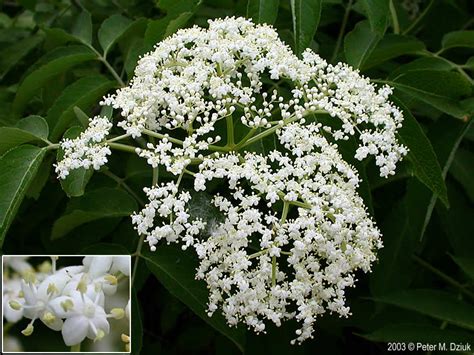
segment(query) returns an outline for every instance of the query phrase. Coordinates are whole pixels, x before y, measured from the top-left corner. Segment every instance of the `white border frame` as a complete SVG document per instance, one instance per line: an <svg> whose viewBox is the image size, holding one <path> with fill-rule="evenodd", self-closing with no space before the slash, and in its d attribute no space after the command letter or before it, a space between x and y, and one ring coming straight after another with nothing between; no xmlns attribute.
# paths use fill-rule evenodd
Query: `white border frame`
<svg viewBox="0 0 474 355"><path fill-rule="evenodd" d="M125 256L129 257L129 268L130 272L129 281L129 290L130 310L129 329L130 333L129 335L132 340L132 322L131 320L133 316L132 311L132 293L131 274L132 270L131 255L127 254L114 254L110 255L104 254L99 254L69 255L65 254L59 255L45 255L41 254L35 255L11 254L12 255L2 254L1 273L1 285L2 299L1 303L2 307L0 311L2 321L0 326L1 336L1 347L2 353L7 354L75 354L123 354L132 354L132 344L130 341L130 352L123 351L119 352L114 352L110 351L104 352L92 352L88 351L72 352L60 352L56 351L42 352L38 351L20 352L7 352L3 350L4 342L3 325L4 321L3 316L3 279L4 257L43 257L50 258L51 256L64 257L74 257L78 258L91 257L102 257Z"/></svg>

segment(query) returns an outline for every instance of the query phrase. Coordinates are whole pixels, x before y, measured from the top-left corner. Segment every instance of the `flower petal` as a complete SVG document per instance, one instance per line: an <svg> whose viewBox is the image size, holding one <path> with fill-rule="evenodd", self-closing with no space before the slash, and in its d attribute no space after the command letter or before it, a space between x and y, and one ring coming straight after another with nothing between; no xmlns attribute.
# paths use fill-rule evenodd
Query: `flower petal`
<svg viewBox="0 0 474 355"><path fill-rule="evenodd" d="M62 334L64 341L67 346L75 345L81 343L85 338L87 334L89 327L89 323L87 318L83 316L78 316L69 318L64 322L62 330Z"/></svg>
<svg viewBox="0 0 474 355"><path fill-rule="evenodd" d="M107 273L108 273L112 264L113 257L105 256L93 256L95 257L91 257L91 259L88 272L92 279L94 279Z"/></svg>

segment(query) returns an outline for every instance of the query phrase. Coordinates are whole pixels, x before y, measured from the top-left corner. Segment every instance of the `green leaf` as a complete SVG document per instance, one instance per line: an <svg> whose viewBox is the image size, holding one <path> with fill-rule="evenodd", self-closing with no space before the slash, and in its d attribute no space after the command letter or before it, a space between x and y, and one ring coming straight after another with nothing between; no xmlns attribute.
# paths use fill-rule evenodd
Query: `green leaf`
<svg viewBox="0 0 474 355"><path fill-rule="evenodd" d="M465 273L467 275L473 280L474 280L474 259L470 258L453 256L451 254L451 257L455 262Z"/></svg>
<svg viewBox="0 0 474 355"><path fill-rule="evenodd" d="M77 227L89 222L105 218L122 217L129 216L137 209L137 205L135 201L129 194L122 190L111 188L101 188L86 193L83 197L71 199L67 206L65 214L55 221L52 230L52 239L56 239L64 236Z"/></svg>
<svg viewBox="0 0 474 355"><path fill-rule="evenodd" d="M446 118L441 118L436 122L431 131L431 141L434 142L434 146L438 159L442 168L443 179L445 179L453 161L460 144L464 136L472 123L472 119L469 123L458 121L454 122ZM436 203L436 196L432 195L429 202L427 212L424 219L424 222L421 233L421 238L422 238L430 220L432 212Z"/></svg>
<svg viewBox="0 0 474 355"><path fill-rule="evenodd" d="M368 334L360 335L364 338L376 342L412 342L432 344L445 343L472 343L474 339L472 334L458 330L442 329L424 324L400 323L402 324L390 324L375 330Z"/></svg>
<svg viewBox="0 0 474 355"><path fill-rule="evenodd" d="M361 68L374 50L381 37L375 32L371 31L368 21L361 21L356 25L354 29L345 36L344 43L344 50L347 63L356 68Z"/></svg>
<svg viewBox="0 0 474 355"><path fill-rule="evenodd" d="M412 256L419 245L427 227L438 197L418 180L410 179L407 184L406 193L403 198L388 215L381 228L384 238L384 247L379 253L379 263L375 265L374 271L370 277L371 294L378 296L407 287L414 277ZM444 179L461 140L470 125L443 116L434 124L429 132L428 136L433 143L433 147L442 170L442 175ZM457 221L456 226L462 224L466 217L461 216L456 212ZM456 238L460 235L459 231L452 231ZM451 216L448 220L454 220Z"/></svg>
<svg viewBox="0 0 474 355"><path fill-rule="evenodd" d="M403 125L399 132L399 139L402 144L406 145L409 149L408 159L413 163L413 167L416 177L432 191L447 206L449 206L446 186L444 182L443 174L436 155L429 140L420 126L409 110L397 99L393 98L395 104L402 109L404 117Z"/></svg>
<svg viewBox="0 0 474 355"><path fill-rule="evenodd" d="M295 51L297 55L301 55L304 50L309 47L312 40L315 34L320 21L322 5L322 0L290 0L293 25L293 32L295 47Z"/></svg>
<svg viewBox="0 0 474 355"><path fill-rule="evenodd" d="M146 259L148 267L157 278L168 290L173 295L184 303L195 313L215 329L235 343L242 352L244 349L244 334L243 329L230 328L226 323L222 315L217 312L210 318L207 314L208 291L204 283L194 279L194 271L197 266L197 259L191 254L191 251L182 251L179 247L160 245L155 252L146 251L143 257Z"/></svg>
<svg viewBox="0 0 474 355"><path fill-rule="evenodd" d="M76 117L79 122L81 123L82 127L87 128L89 124L89 116L80 108L76 106L74 106L73 110Z"/></svg>
<svg viewBox="0 0 474 355"><path fill-rule="evenodd" d="M122 16L123 15L115 14L110 17L104 21L98 31L98 39L101 46L104 52L104 58L110 49L115 43L127 30L133 22L129 19Z"/></svg>
<svg viewBox="0 0 474 355"><path fill-rule="evenodd" d="M37 141L47 143L46 140L48 133L48 126L45 120L39 116L29 116L17 122L16 126L12 127L0 127L0 155L14 147L26 143Z"/></svg>
<svg viewBox="0 0 474 355"><path fill-rule="evenodd" d="M425 47L424 43L412 37L392 34L387 34L382 38L364 63L363 68L364 70L375 66L386 61L403 55L410 54L423 50Z"/></svg>
<svg viewBox="0 0 474 355"><path fill-rule="evenodd" d="M15 43L4 49L0 53L0 80L22 59L26 56L43 41L44 37L40 35L33 35Z"/></svg>
<svg viewBox="0 0 474 355"><path fill-rule="evenodd" d="M37 66L21 83L17 91L13 105L13 109L16 114L20 114L23 110L25 106L32 97L39 92L39 89L45 85L47 81L55 76L64 72L70 68L78 64L95 59L96 59L96 55L88 48L84 46L72 46L68 47L62 47L54 50L54 55L50 54L47 58L53 58L45 63L43 58L39 60L42 64Z"/></svg>
<svg viewBox="0 0 474 355"><path fill-rule="evenodd" d="M464 119L466 115L466 110L459 104L459 99L470 95L472 90L469 82L462 76L459 73L434 70L420 70L416 71L410 71L400 75L393 81L387 83L404 93L428 104L440 111L458 118Z"/></svg>
<svg viewBox="0 0 474 355"><path fill-rule="evenodd" d="M20 120L16 123L16 127L22 130L29 132L42 139L45 140L47 139L49 132L49 128L47 123L43 117L35 115L31 115Z"/></svg>
<svg viewBox="0 0 474 355"><path fill-rule="evenodd" d="M47 121L51 129L51 141L57 140L72 123L74 123L76 116L74 111L74 107L78 107L83 110L88 110L110 89L115 86L115 82L109 80L105 77L101 75L94 75L81 78L76 81L67 87L50 108L47 115Z"/></svg>
<svg viewBox="0 0 474 355"><path fill-rule="evenodd" d="M465 65L472 70L474 70L474 57L470 57L467 61Z"/></svg>
<svg viewBox="0 0 474 355"><path fill-rule="evenodd" d="M86 187L89 181L93 174L94 170L92 169L86 169L81 167L81 168L70 171L69 175L64 179L60 179L61 187L66 194L70 197L78 197L83 195ZM66 131L63 138L73 139L79 136L82 131L81 127L73 126ZM57 161L61 160L63 156L63 152L60 148L57 153Z"/></svg>
<svg viewBox="0 0 474 355"><path fill-rule="evenodd" d="M54 159L54 155L47 155L43 160L34 179L30 184L28 189L25 194L25 196L38 200L43 189L50 178L52 165Z"/></svg>
<svg viewBox="0 0 474 355"><path fill-rule="evenodd" d="M145 50L145 47L143 38L136 38L131 45L129 50L126 55L124 64L125 70L129 78L133 77L133 74L136 66L139 59L140 55L144 54Z"/></svg>
<svg viewBox="0 0 474 355"><path fill-rule="evenodd" d="M194 14L201 3L201 0L184 0L177 3L175 1L161 0L158 5L162 10L166 12L166 16L160 19L149 21L145 34L145 43L146 47L151 47L176 31L180 28L184 27L189 20Z"/></svg>
<svg viewBox="0 0 474 355"><path fill-rule="evenodd" d="M473 182L474 172L474 153L462 148L460 148L457 152L451 166L450 170L449 170L453 177L463 186L465 191L469 197L472 202L474 202L474 186Z"/></svg>
<svg viewBox="0 0 474 355"><path fill-rule="evenodd" d="M410 71L431 70L448 71L452 70L452 66L447 62L441 58L433 57L423 57L414 60L406 64L400 66L390 73L388 77L391 80L395 80L398 76L406 73Z"/></svg>
<svg viewBox="0 0 474 355"><path fill-rule="evenodd" d="M29 145L23 145L12 149L0 157L0 185L2 188L2 192L0 195L0 247L3 243L5 235L15 216L18 209L29 186L36 174L46 152L46 149L44 149Z"/></svg>
<svg viewBox="0 0 474 355"><path fill-rule="evenodd" d="M389 20L390 11L389 10L389 0L360 0L366 13L369 21L371 30L379 35L383 35L387 27Z"/></svg>
<svg viewBox="0 0 474 355"><path fill-rule="evenodd" d="M474 224L470 222L474 213L474 208L472 204L468 199L464 191L456 184L448 179L447 183L450 202L450 208L448 209L438 203L436 206L436 213L438 225L442 228L443 237L446 236L451 250L456 257L463 257L474 259L474 238L471 237L474 235Z"/></svg>
<svg viewBox="0 0 474 355"><path fill-rule="evenodd" d="M279 0L249 0L247 4L247 17L252 18L255 23L262 23L273 24L276 20L278 14Z"/></svg>
<svg viewBox="0 0 474 355"><path fill-rule="evenodd" d="M423 289L416 289L412 290L406 290L374 299L377 302L388 304L414 311L442 321L470 330L474 330L474 306L460 300L452 294L443 291Z"/></svg>
<svg viewBox="0 0 474 355"><path fill-rule="evenodd" d="M85 44L91 45L92 41L92 21L91 16L89 12L84 9L77 18L72 30L72 34Z"/></svg>
<svg viewBox="0 0 474 355"><path fill-rule="evenodd" d="M459 47L463 47L474 48L474 30L466 31L456 31L445 34L442 40L442 49L445 50L452 48Z"/></svg>

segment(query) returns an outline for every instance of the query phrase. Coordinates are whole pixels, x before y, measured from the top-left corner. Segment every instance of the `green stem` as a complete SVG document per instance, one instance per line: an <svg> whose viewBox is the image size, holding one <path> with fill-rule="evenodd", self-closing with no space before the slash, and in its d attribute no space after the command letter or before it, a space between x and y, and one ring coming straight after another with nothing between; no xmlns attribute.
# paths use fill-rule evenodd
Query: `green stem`
<svg viewBox="0 0 474 355"><path fill-rule="evenodd" d="M81 350L81 343L71 346L70 351L71 352L80 352Z"/></svg>
<svg viewBox="0 0 474 355"><path fill-rule="evenodd" d="M122 88L126 86L124 82L120 77L113 67L110 64L104 57L100 55L98 59L102 62L112 75Z"/></svg>
<svg viewBox="0 0 474 355"><path fill-rule="evenodd" d="M159 133L146 129L145 129L141 132L151 137L153 137L161 139L166 139L171 142L182 146L184 143L183 141L169 136L164 134ZM226 146L222 146L209 145L209 150L214 151L215 151L227 152L231 150Z"/></svg>
<svg viewBox="0 0 474 355"><path fill-rule="evenodd" d="M392 19L393 29L395 34L400 34L400 27L397 14L396 9L394 5L393 0L390 0L389 5L389 7Z"/></svg>
<svg viewBox="0 0 474 355"><path fill-rule="evenodd" d="M238 143L237 144L234 148L234 150L239 150L248 140L254 136L257 131L257 129L256 128L252 128L242 140Z"/></svg>
<svg viewBox="0 0 474 355"><path fill-rule="evenodd" d="M54 150L59 148L59 144L57 143L55 144L51 143L50 145L49 143L46 149L49 150Z"/></svg>
<svg viewBox="0 0 474 355"><path fill-rule="evenodd" d="M108 143L109 147L112 149L126 152L135 153L136 153L136 147L131 146L123 144L117 143Z"/></svg>
<svg viewBox="0 0 474 355"><path fill-rule="evenodd" d="M144 241L145 235L141 235L138 242L136 252L134 253L135 255L135 259L132 273L131 284L133 287L138 267L139 258L141 257L141 252Z"/></svg>
<svg viewBox="0 0 474 355"><path fill-rule="evenodd" d="M274 126L274 127L269 128L250 139L240 146L240 148L242 148L255 142L275 132L279 129L286 125L299 120L302 118L292 117L291 117ZM308 113L314 114L318 114L327 113L327 111L321 110L316 110L318 111L310 112L306 112L303 116Z"/></svg>
<svg viewBox="0 0 474 355"><path fill-rule="evenodd" d="M116 142L116 141L130 137L130 134L125 134L118 136L107 140L107 142Z"/></svg>
<svg viewBox="0 0 474 355"><path fill-rule="evenodd" d="M226 117L227 135L227 145L229 148L233 148L235 143L234 142L234 131L233 120L232 115L230 115Z"/></svg>
<svg viewBox="0 0 474 355"><path fill-rule="evenodd" d="M339 32L335 48L334 49L331 59L331 64L332 62L333 64L337 57L337 55L339 51L346 28L349 16L352 6L352 1L354 0L349 0L349 1L346 8L345 7L345 11L342 22Z"/></svg>
<svg viewBox="0 0 474 355"><path fill-rule="evenodd" d="M461 292L467 296L474 300L474 293L471 292L465 289L462 284L461 284L457 281L434 267L433 266L416 255L413 255L412 258L419 264L428 270L435 274L440 278L447 282L449 284L456 288Z"/></svg>
<svg viewBox="0 0 474 355"><path fill-rule="evenodd" d="M283 204L283 209L280 221L280 224L283 224L286 220L288 213L290 205L290 203L286 201L284 201ZM272 256L272 286L275 286L276 284L276 277L277 269L276 256Z"/></svg>
<svg viewBox="0 0 474 355"><path fill-rule="evenodd" d="M449 64L452 68L456 70L463 76L471 83L474 83L474 80L463 70L461 66L454 62L450 61L450 60L439 55L444 51L442 50L438 51L437 53L433 53L429 51L425 50L418 52L420 55L434 57L442 60Z"/></svg>
<svg viewBox="0 0 474 355"><path fill-rule="evenodd" d="M272 287L276 286L276 277L277 269L276 256L272 256Z"/></svg>
<svg viewBox="0 0 474 355"><path fill-rule="evenodd" d="M184 142L180 140L169 136L170 135L162 134L146 129L145 129L141 132L151 137L153 137L161 139L166 139L171 142L179 145L183 145L184 143Z"/></svg>
<svg viewBox="0 0 474 355"><path fill-rule="evenodd" d="M248 256L248 259L250 259L258 257L265 254L269 251L269 249L265 249L263 250L259 250L261 251L252 254Z"/></svg>

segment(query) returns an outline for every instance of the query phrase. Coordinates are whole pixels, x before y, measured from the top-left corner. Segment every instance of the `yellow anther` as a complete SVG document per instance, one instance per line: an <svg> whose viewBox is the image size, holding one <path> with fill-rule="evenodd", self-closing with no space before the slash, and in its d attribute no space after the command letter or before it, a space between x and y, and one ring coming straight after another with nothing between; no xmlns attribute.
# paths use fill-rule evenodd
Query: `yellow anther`
<svg viewBox="0 0 474 355"><path fill-rule="evenodd" d="M58 289L54 283L50 283L48 286L47 290L47 294L50 295L51 295L55 293L59 293L59 290Z"/></svg>
<svg viewBox="0 0 474 355"><path fill-rule="evenodd" d="M30 336L33 333L34 329L33 324L30 323L25 329L21 331L22 334L26 336Z"/></svg>
<svg viewBox="0 0 474 355"><path fill-rule="evenodd" d="M130 352L130 343L127 343L125 346L125 350L126 352Z"/></svg>
<svg viewBox="0 0 474 355"><path fill-rule="evenodd" d="M125 311L121 308L114 308L111 310L111 314L113 318L118 319L122 319L125 315Z"/></svg>
<svg viewBox="0 0 474 355"><path fill-rule="evenodd" d="M20 298L24 298L24 293L21 289L18 294L19 299Z"/></svg>
<svg viewBox="0 0 474 355"><path fill-rule="evenodd" d="M97 332L96 339L95 337L94 342L98 341L104 338L105 334L105 332L101 329L100 328Z"/></svg>
<svg viewBox="0 0 474 355"><path fill-rule="evenodd" d="M46 324L51 325L55 322L56 318L55 315L50 312L46 312L43 316L42 319Z"/></svg>
<svg viewBox="0 0 474 355"><path fill-rule="evenodd" d="M36 276L35 272L31 270L28 270L23 273L23 279L28 283L35 283L36 281Z"/></svg>
<svg viewBox="0 0 474 355"><path fill-rule="evenodd" d="M39 265L37 269L38 269L39 272L44 273L50 273L52 269L52 267L51 262L47 261L45 261Z"/></svg>
<svg viewBox="0 0 474 355"><path fill-rule="evenodd" d="M127 343L131 342L130 341L130 336L127 335L123 333L122 332L121 337L122 342Z"/></svg>
<svg viewBox="0 0 474 355"><path fill-rule="evenodd" d="M69 312L68 311L73 309L74 305L74 304L71 299L70 301L69 299L60 303L61 306L65 312Z"/></svg>
<svg viewBox="0 0 474 355"><path fill-rule="evenodd" d="M9 303L10 307L15 310L21 310L22 306L20 303L14 300L11 300Z"/></svg>
<svg viewBox="0 0 474 355"><path fill-rule="evenodd" d="M104 275L104 279L110 283L112 285L117 285L118 281L116 277L112 275L109 274L105 276Z"/></svg>
<svg viewBox="0 0 474 355"><path fill-rule="evenodd" d="M87 292L87 284L85 275L84 275L79 282L76 289L83 294Z"/></svg>

